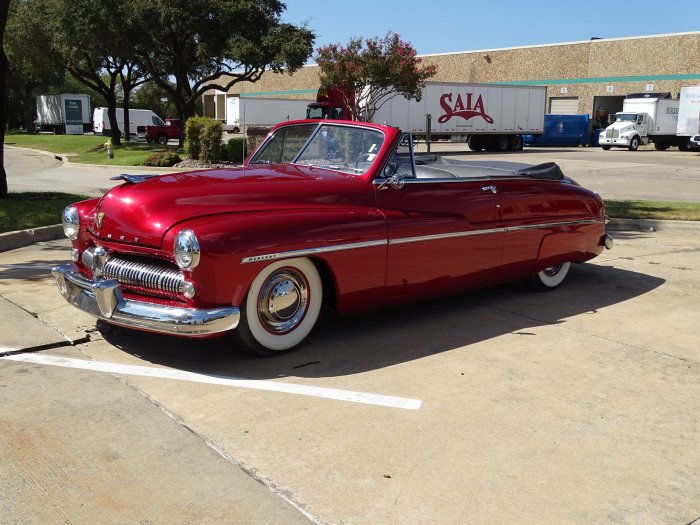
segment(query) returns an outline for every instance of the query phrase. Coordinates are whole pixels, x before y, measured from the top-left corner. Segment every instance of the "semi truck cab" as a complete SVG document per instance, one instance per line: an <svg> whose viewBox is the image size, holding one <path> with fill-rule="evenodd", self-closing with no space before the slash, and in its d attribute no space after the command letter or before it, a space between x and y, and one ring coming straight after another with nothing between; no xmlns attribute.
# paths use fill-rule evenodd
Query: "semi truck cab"
<svg viewBox="0 0 700 525"><path fill-rule="evenodd" d="M632 151L636 150L640 144L649 144L647 124L649 119L647 114L643 113L635 113L623 112L614 114L614 121L599 135L599 145L605 150L609 150L612 146L621 147L625 147Z"/></svg>
<svg viewBox="0 0 700 525"><path fill-rule="evenodd" d="M341 106L328 102L316 102L307 104L306 119L330 119L334 120L349 119L348 112Z"/></svg>

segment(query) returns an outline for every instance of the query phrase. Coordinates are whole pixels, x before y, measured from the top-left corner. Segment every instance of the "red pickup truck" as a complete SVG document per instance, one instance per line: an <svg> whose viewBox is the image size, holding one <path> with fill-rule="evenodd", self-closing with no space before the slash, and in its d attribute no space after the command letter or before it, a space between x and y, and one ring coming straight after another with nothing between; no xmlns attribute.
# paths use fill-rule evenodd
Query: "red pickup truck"
<svg viewBox="0 0 700 525"><path fill-rule="evenodd" d="M164 125L147 125L145 131L146 141L150 143L157 142L164 145L168 143L168 140L179 140L182 132L181 120L177 119L165 119Z"/></svg>

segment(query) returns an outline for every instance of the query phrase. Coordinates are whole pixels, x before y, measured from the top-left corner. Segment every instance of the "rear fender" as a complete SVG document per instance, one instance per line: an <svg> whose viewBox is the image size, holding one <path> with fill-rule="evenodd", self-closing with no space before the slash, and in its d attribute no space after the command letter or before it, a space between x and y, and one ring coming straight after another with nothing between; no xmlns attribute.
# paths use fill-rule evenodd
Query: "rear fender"
<svg viewBox="0 0 700 525"><path fill-rule="evenodd" d="M533 274L546 268L567 262L580 263L591 259L601 253L603 249L599 242L604 232L597 234L594 228L581 228L576 231L554 232L543 236Z"/></svg>

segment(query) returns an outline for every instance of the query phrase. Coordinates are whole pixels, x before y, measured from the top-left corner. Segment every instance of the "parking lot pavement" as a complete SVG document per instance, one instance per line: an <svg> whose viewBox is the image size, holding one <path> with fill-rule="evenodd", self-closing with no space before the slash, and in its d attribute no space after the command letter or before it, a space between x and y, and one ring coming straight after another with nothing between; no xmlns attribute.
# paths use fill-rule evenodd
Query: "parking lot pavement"
<svg viewBox="0 0 700 525"><path fill-rule="evenodd" d="M195 432L137 391L110 374L76 374L69 370L6 360L0 364L0 479L0 522L28 524L61 523L168 523L309 524L309 520L289 503L257 482ZM52 350L52 354L85 358L77 348Z"/></svg>
<svg viewBox="0 0 700 525"><path fill-rule="evenodd" d="M276 498L291 502L318 523L439 523L492 522L545 523L690 523L700 518L700 381L699 308L700 240L692 236L616 232L616 247L593 261L573 268L563 288L537 295L516 284L349 318L325 317L307 344L295 352L265 360L249 358L222 340L197 342L102 328L79 345L31 353L34 363L0 359L0 420L16 404L12 443L0 435L0 443L15 454L0 475L18 502L40 519L57 500L35 496L69 490L60 507L65 516L83 516L88 510L121 522L139 517L134 508L167 508L188 484L147 473L132 504L129 483L139 456L131 457L123 451L141 450L149 466L181 463L191 471L201 465L199 481L241 469ZM61 300L51 282L36 269L23 278L19 261L52 261L63 241L0 254L0 294L65 332L79 333L84 322L56 315ZM354 402L360 394L420 401L410 407ZM214 449L230 459L222 470L204 452ZM45 484L37 484L39 466L55 465ZM99 488L109 487L108 499L82 480L96 477ZM352 393L344 398L309 394L312 390ZM166 488L144 501L145 484ZM14 515L0 502L0 522ZM20 487L39 486L22 501ZM78 460L83 451L104 463ZM188 433L187 446L170 444ZM110 447L115 434L127 442ZM55 355L82 361L57 361Z"/></svg>

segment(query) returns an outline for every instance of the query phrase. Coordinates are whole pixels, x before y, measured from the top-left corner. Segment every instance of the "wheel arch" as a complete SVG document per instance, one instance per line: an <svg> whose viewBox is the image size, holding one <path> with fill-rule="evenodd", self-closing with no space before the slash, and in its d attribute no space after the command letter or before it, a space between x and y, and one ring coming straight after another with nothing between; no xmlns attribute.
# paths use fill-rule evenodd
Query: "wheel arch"
<svg viewBox="0 0 700 525"><path fill-rule="evenodd" d="M337 307L338 285L336 275L335 275L329 262L319 257L311 257L310 259L319 273L321 280L323 291L323 305L335 311Z"/></svg>

